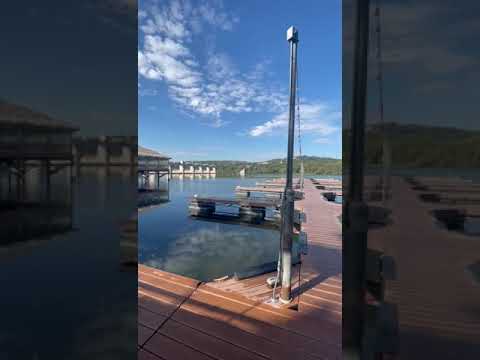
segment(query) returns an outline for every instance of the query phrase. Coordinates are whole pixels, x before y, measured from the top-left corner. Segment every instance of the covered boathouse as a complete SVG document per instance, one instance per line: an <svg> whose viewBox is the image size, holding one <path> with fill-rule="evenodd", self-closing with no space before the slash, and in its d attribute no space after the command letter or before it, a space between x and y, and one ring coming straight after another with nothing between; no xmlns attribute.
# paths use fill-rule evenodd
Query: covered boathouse
<svg viewBox="0 0 480 360"><path fill-rule="evenodd" d="M143 174L154 173L161 177L169 174L169 163L170 157L157 151L140 146L138 146L138 172Z"/></svg>
<svg viewBox="0 0 480 360"><path fill-rule="evenodd" d="M25 194L27 172L32 168L40 168L40 176L44 179L34 179L41 182L47 187L50 183L51 176L57 173L62 169L72 165L73 161L72 150L72 134L79 129L66 122L51 117L43 113L34 111L24 106L14 104L0 100L0 159L1 169L0 176L1 200L7 194L9 199L13 199L20 202Z"/></svg>
<svg viewBox="0 0 480 360"><path fill-rule="evenodd" d="M11 243L55 232L62 232L72 230L72 204L73 200L72 169L73 160L72 153L72 134L79 129L70 124L40 112L34 111L27 107L0 100L0 211L3 219L0 230L7 242ZM57 184L62 191L53 190L52 179ZM0 245L7 245L2 241Z"/></svg>
<svg viewBox="0 0 480 360"><path fill-rule="evenodd" d="M170 173L170 165L169 163L170 157L157 151L140 146L138 146L138 163L137 168L139 183L139 189L151 188L151 187L159 189L160 183L160 178L166 175L168 180Z"/></svg>

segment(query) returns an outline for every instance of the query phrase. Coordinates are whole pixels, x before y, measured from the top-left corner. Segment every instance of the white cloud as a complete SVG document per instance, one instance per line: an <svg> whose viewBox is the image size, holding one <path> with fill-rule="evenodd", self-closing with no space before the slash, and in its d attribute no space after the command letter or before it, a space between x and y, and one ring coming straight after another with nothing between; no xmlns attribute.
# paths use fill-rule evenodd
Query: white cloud
<svg viewBox="0 0 480 360"><path fill-rule="evenodd" d="M329 144L331 143L331 139L330 138L320 137L321 138L317 138L313 140L313 143L318 144Z"/></svg>
<svg viewBox="0 0 480 360"><path fill-rule="evenodd" d="M143 40L138 53L138 70L141 77L152 80L159 80L166 83L169 96L182 110L210 118L210 126L219 127L228 123L222 118L225 113L239 113L257 111L266 111L275 112L284 111L287 103L287 96L279 90L266 86L262 80L269 62L264 60L255 65L250 72L241 73L227 54L215 50L214 43L206 49L207 61L203 64L198 60L204 57L196 57L192 49L194 35L210 26L210 31L221 30L230 31L239 20L225 11L221 0L202 1L199 5L195 3L195 7L187 0L174 0L160 6L151 6L141 10L139 19Z"/></svg>
<svg viewBox="0 0 480 360"><path fill-rule="evenodd" d="M250 130L250 135L256 137L256 136L260 136L269 133L271 133L273 130L286 127L288 123L288 113L285 118L285 114L280 114L275 117L271 120L261 125L259 125Z"/></svg>
<svg viewBox="0 0 480 360"><path fill-rule="evenodd" d="M309 103L301 104L300 109L300 114L301 132L305 134L313 134L323 136L327 136L339 130L339 126L341 119L341 111L335 109L327 104L318 102L314 103ZM249 131L249 136L256 137L275 133L279 130L288 128L288 122L289 114L288 109L261 125L256 126Z"/></svg>

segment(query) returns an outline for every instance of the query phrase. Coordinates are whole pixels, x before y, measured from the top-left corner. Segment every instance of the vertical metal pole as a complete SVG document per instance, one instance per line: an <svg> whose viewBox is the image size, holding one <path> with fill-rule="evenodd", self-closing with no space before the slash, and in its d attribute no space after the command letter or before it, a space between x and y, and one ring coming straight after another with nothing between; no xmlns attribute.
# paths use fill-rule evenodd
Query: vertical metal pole
<svg viewBox="0 0 480 360"><path fill-rule="evenodd" d="M350 179L345 209L343 243L343 302L342 337L343 351L345 358L357 358L361 355L363 336L365 304L365 267L367 247L368 209L363 200L364 154L364 140L366 109L368 44L369 32L369 0L358 0L356 11L353 87L352 112L351 117Z"/></svg>
<svg viewBox="0 0 480 360"><path fill-rule="evenodd" d="M70 228L73 228L74 208L74 188L75 184L73 172L74 171L73 169L74 165L72 160L70 168L70 205L69 203L70 209Z"/></svg>
<svg viewBox="0 0 480 360"><path fill-rule="evenodd" d="M51 192L50 186L51 188L50 179L50 161L47 159L43 161L44 180L43 178L45 189L45 200L47 204L50 202L51 194L50 190Z"/></svg>
<svg viewBox="0 0 480 360"><path fill-rule="evenodd" d="M287 31L287 39L290 44L290 91L289 114L288 139L287 167L286 180L286 184L284 192L281 238L282 252L282 286L280 296L282 302L287 303L291 301L291 278L292 256L293 220L294 212L294 191L292 186L293 170L294 131L295 109L296 85L297 52L298 36L297 30L291 26Z"/></svg>
<svg viewBox="0 0 480 360"><path fill-rule="evenodd" d="M17 201L21 201L21 184L20 180L21 168L21 161L19 160L17 160L16 165L17 172L16 173L16 183Z"/></svg>
<svg viewBox="0 0 480 360"><path fill-rule="evenodd" d="M8 167L8 200L11 200L12 184L12 180L11 167L14 166L9 164Z"/></svg>

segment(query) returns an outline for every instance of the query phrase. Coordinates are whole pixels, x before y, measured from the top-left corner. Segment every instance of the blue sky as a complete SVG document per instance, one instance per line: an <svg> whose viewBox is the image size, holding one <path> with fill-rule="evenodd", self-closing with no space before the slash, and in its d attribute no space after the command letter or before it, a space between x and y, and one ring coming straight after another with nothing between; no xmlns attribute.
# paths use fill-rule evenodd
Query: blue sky
<svg viewBox="0 0 480 360"><path fill-rule="evenodd" d="M257 1L185 0L139 1L138 43L139 85L138 133L140 144L169 154L176 160L240 160L259 161L286 156L289 70L289 45L286 39L286 29L293 24L299 31L298 61L302 154L341 158L341 2L336 0L322 1Z"/></svg>

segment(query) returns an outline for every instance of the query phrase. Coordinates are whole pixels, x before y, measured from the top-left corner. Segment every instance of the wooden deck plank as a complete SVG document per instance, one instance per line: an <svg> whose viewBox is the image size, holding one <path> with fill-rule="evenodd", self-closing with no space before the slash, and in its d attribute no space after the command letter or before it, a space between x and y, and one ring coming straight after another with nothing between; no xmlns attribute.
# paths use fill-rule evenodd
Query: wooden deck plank
<svg viewBox="0 0 480 360"><path fill-rule="evenodd" d="M147 284L139 282L139 291L144 294L153 298L158 299L162 299L163 302L173 304L178 304L182 302L188 294L184 295L180 294L157 287Z"/></svg>
<svg viewBox="0 0 480 360"><path fill-rule="evenodd" d="M160 279L154 276L146 274L139 273L138 278L139 284L146 287L158 288L181 297L185 297L190 295L195 288L176 283L169 280Z"/></svg>
<svg viewBox="0 0 480 360"><path fill-rule="evenodd" d="M154 331L154 330L151 329L142 325L138 325L138 344L139 346L143 346L147 340L148 339L153 335Z"/></svg>
<svg viewBox="0 0 480 360"><path fill-rule="evenodd" d="M145 274L155 276L161 279L164 279L176 283L185 285L189 287L194 288L201 282L198 280L171 273L150 267L140 264L138 266L138 273Z"/></svg>
<svg viewBox="0 0 480 360"><path fill-rule="evenodd" d="M287 330L261 321L257 319L242 315L235 311L236 308L230 309L226 306L222 306L222 301L213 301L208 297L202 299L190 299L182 305L182 308L205 317L228 324L255 335L267 339L277 339L277 341L302 345L311 341L311 339L295 333L290 332Z"/></svg>
<svg viewBox="0 0 480 360"><path fill-rule="evenodd" d="M308 353L317 354L321 354L321 357L326 359L333 360L338 360L342 359L342 352L341 343L335 345L331 345L327 347L325 346L324 342L318 340L314 340L314 341L307 343L301 350Z"/></svg>
<svg viewBox="0 0 480 360"><path fill-rule="evenodd" d="M267 316L271 318L274 324L281 322L281 319L296 319L299 315L299 313L284 307L274 307L262 302L256 302L235 293L230 293L220 290L212 291L201 286L192 298L195 299L199 299L203 294L207 294L219 298L214 300L211 296L209 300L220 303L223 301L225 307L233 308L237 311L247 314L253 318L257 317L261 319ZM305 325L309 324L307 319L304 320ZM333 321L336 320L336 317L327 320Z"/></svg>
<svg viewBox="0 0 480 360"><path fill-rule="evenodd" d="M301 314L295 311L283 308L275 308L266 304L250 302L246 299L239 299L231 296L235 294L219 294L218 290L214 293L210 292L206 292L199 289L191 298L189 301L194 300L202 303L206 303L231 314L231 322L241 326L245 326L252 323L257 325L260 332L264 332L266 337L269 337L268 333L274 332L283 334L275 336L282 336L286 339L295 337L300 342L310 341L316 339L322 339L326 336L330 336L339 327L336 322L338 320L338 314L317 311L315 318L311 317L307 312Z"/></svg>
<svg viewBox="0 0 480 360"><path fill-rule="evenodd" d="M233 360L261 360L262 357L228 342L204 333L193 328L174 321L169 321L166 325L161 328L159 332L193 348L203 353L218 359Z"/></svg>
<svg viewBox="0 0 480 360"><path fill-rule="evenodd" d="M180 302L174 302L170 301L163 296L159 296L155 293L151 292L147 292L140 288L138 290L138 305L143 308L155 313L165 316L169 316L178 306Z"/></svg>
<svg viewBox="0 0 480 360"><path fill-rule="evenodd" d="M153 330L157 330L161 325L167 318L166 316L163 316L151 311L141 307L139 307L138 310L138 323L143 326L147 327Z"/></svg>
<svg viewBox="0 0 480 360"><path fill-rule="evenodd" d="M166 360L164 359L152 354L152 353L140 349L138 353L138 355L137 360Z"/></svg>
<svg viewBox="0 0 480 360"><path fill-rule="evenodd" d="M171 319L174 320L203 331L203 332L222 339L250 351L266 357L270 359L289 360L294 358L305 359L313 358L306 352L295 350L295 346L288 343L279 343L278 340L265 338L241 329L226 322L215 320L206 316L200 315L182 306Z"/></svg>
<svg viewBox="0 0 480 360"><path fill-rule="evenodd" d="M185 360L210 360L214 358L200 352L192 348L174 340L162 334L158 333L152 337L144 347L148 351L160 356L166 360L176 360L180 359Z"/></svg>

